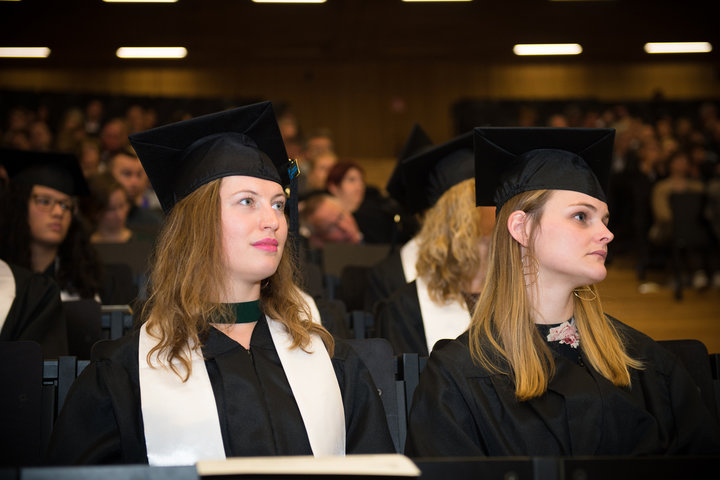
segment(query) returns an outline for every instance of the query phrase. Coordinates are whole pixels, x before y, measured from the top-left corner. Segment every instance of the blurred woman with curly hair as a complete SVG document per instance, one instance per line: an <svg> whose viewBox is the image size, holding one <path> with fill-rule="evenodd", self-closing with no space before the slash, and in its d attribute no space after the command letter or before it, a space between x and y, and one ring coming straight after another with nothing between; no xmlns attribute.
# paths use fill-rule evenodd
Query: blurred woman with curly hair
<svg viewBox="0 0 720 480"><path fill-rule="evenodd" d="M410 198L415 210L430 205L423 217L421 230L415 238L417 244L416 279L395 291L389 298L379 303L377 307L378 335L388 339L396 353L416 353L427 356L438 340L455 338L467 329L476 298L482 289L486 268L490 234L494 225L494 207L475 208L475 184L472 152L466 135L453 140L454 144L448 154L448 145L442 145L411 159L405 167L407 177L415 177L409 184L418 186L416 199Z"/></svg>

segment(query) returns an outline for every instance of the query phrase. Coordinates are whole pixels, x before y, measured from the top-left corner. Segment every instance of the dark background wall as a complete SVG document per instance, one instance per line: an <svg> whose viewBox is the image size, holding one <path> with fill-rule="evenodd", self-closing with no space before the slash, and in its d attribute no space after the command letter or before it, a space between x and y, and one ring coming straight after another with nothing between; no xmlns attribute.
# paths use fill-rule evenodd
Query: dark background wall
<svg viewBox="0 0 720 480"><path fill-rule="evenodd" d="M674 103L720 99L720 61L716 22L703 1L625 0L586 2L552 2L543 0L483 1L455 4L411 4L393 0L330 0L320 5L259 5L246 0L182 0L174 4L109 4L96 0L75 1L28 0L0 3L0 46L49 46L53 53L45 60L0 59L0 106L12 104L21 96L65 95L70 99L91 97L151 99L171 110L182 107L197 112L265 98L293 109L303 128L329 127L334 133L340 155L356 158L393 158L414 123L419 122L437 142L444 141L469 124L468 108L479 114L477 122L500 121L480 118L492 111L505 120L520 102L574 101L587 103L646 102L659 96ZM580 42L585 52L577 57L541 58L516 57L512 53L514 43ZM186 46L189 52L185 60L117 60L114 53L119 46ZM645 41L714 41L715 51L705 54L657 57L642 52ZM464 108L465 116L455 115Z"/></svg>

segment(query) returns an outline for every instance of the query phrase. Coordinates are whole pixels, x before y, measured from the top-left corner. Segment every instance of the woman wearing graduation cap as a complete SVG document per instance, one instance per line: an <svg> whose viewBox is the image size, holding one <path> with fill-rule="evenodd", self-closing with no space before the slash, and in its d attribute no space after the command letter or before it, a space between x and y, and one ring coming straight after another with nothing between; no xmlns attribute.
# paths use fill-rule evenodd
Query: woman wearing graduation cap
<svg viewBox="0 0 720 480"><path fill-rule="evenodd" d="M0 198L0 231L4 232L0 239L0 257L8 262L36 272L44 273L55 280L61 288L63 301L85 298L98 298L102 290L102 275L99 260L90 245L88 232L80 217L76 213L76 197L88 194L88 188L75 156L63 153L4 149L0 153L0 160L5 166L10 176L9 186Z"/></svg>
<svg viewBox="0 0 720 480"><path fill-rule="evenodd" d="M609 214L604 191L613 147L614 130L601 129L511 129L475 128L477 205L495 205L498 209L486 282L467 333L435 350L422 374L410 414L406 454L413 456L496 456L697 454L720 453L717 421L704 404L689 374L672 354L645 335L604 314L595 284L605 279L607 250L613 235L607 228Z"/></svg>
<svg viewBox="0 0 720 480"><path fill-rule="evenodd" d="M487 263L489 237L494 221L493 207L475 208L474 159L472 149L472 131L410 158L400 166L405 181L414 188L406 190L405 200L407 210L413 213L424 212L421 230L415 238L417 254L413 268L417 273L416 279L400 288L376 306L377 333L390 341L396 354L417 353L426 357L438 340L455 338L467 329L475 297L481 290Z"/></svg>
<svg viewBox="0 0 720 480"><path fill-rule="evenodd" d="M270 102L265 102L153 129L130 137L168 217L158 240L150 282L151 292L145 312L146 322L135 336L95 346L93 361L72 388L53 432L48 459L49 463L149 463L155 465L179 465L234 456L297 455L393 452L384 411L367 369L347 345L336 342L313 318L300 290L296 285L286 217L284 185L289 182L288 161Z"/></svg>

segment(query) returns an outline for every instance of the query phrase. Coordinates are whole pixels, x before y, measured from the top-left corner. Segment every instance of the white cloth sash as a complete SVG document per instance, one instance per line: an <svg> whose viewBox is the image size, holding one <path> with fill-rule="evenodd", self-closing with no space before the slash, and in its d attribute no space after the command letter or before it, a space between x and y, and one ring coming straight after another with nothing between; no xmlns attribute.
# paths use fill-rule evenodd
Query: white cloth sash
<svg viewBox="0 0 720 480"><path fill-rule="evenodd" d="M154 368L147 362L147 356L152 347L157 344L157 340L147 332L147 324L144 324L140 332L139 349L139 374L141 405L148 459L150 465L166 466L177 465L193 465L197 460L214 459L225 459L225 455L216 403L202 353L196 349L191 350L192 372L186 383L168 367L167 358L160 360L157 351L150 360ZM172 361L182 374L183 368L179 360Z"/></svg>
<svg viewBox="0 0 720 480"><path fill-rule="evenodd" d="M453 301L444 305L440 305L431 300L429 295L427 283L421 276L416 279L416 285L419 303L422 316L428 351L430 353L435 343L441 339L454 339L461 334L468 328L470 321L470 314L464 302Z"/></svg>
<svg viewBox="0 0 720 480"><path fill-rule="evenodd" d="M344 409L340 390L330 358L320 337L316 335L311 335L311 344L307 346L308 353L299 348L291 349L292 339L281 322L267 318L268 323L273 340L287 378L300 411L314 456L345 455L346 437Z"/></svg>
<svg viewBox="0 0 720 480"><path fill-rule="evenodd" d="M416 266L419 247L417 237L414 237L406 243L400 250L400 256L406 283L410 283L416 279L417 275Z"/></svg>
<svg viewBox="0 0 720 480"><path fill-rule="evenodd" d="M0 259L0 332L2 329L16 296L16 285L13 273L8 264Z"/></svg>
<svg viewBox="0 0 720 480"><path fill-rule="evenodd" d="M167 367L158 367L157 356L153 355L152 362L157 368L151 368L146 360L149 351L158 341L147 333L145 324L140 332L139 352L141 405L149 464L154 465L191 465L200 460L226 459L216 404L202 353L196 349L192 351L192 373L185 383L180 378ZM307 353L300 348L288 349L292 342L292 338L282 323L266 317L273 341L302 417L314 456L345 454L345 419L341 393L330 358L320 338L313 334L308 350L315 353Z"/></svg>

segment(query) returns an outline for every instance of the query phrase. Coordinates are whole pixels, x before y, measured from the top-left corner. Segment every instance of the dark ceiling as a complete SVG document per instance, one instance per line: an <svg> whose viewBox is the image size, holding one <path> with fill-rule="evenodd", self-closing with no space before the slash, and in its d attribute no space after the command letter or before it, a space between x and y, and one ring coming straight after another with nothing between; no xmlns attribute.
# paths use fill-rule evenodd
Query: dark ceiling
<svg viewBox="0 0 720 480"><path fill-rule="evenodd" d="M717 16L707 9L710 2L691 0L623 0L551 2L547 0L480 0L455 4L403 3L399 0L331 0L319 5L279 5L255 4L248 0L180 0L174 4L110 4L95 0L24 0L20 2L0 2L0 46L48 46L53 54L46 60L22 60L0 59L0 68L22 66L63 67L104 67L134 65L166 65L168 61L118 60L113 53L119 46L185 46L190 51L186 59L172 61L170 65L214 68L249 62L255 63L272 62L455 61L490 63L548 61L547 57L518 59L511 52L515 43L554 43L577 42L583 45L584 53L576 58L561 57L562 62L591 62L696 61L720 63ZM716 50L708 54L649 56L642 51L646 41L712 41Z"/></svg>

